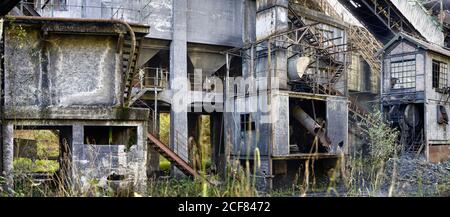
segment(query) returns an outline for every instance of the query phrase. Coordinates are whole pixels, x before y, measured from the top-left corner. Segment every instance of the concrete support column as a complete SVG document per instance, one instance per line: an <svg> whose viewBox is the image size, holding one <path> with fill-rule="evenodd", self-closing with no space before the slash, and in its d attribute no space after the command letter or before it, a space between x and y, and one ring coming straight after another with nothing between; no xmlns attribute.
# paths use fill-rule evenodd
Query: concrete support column
<svg viewBox="0 0 450 217"><path fill-rule="evenodd" d="M257 0L256 28L256 40L262 40L281 32L289 31L288 20L288 0L278 0L274 1L270 0ZM281 89L287 89L287 59L286 50L278 47L283 44L280 42L272 42L271 49L271 60L270 73L266 73L265 76L277 77L279 83L278 87ZM268 72L268 59L264 59L263 61L256 61L263 65L261 66L255 66L260 69L265 68L263 71ZM281 40L284 38L279 38L276 40ZM271 83L274 83L273 79Z"/></svg>
<svg viewBox="0 0 450 217"><path fill-rule="evenodd" d="M259 144L261 157L260 167L256 170L256 176L257 188L262 191L272 189L272 162L271 157L273 153L273 149L278 145L288 145L286 144L279 144L278 138L279 132L284 132L288 129L288 115L280 115L280 111L286 112L286 110L278 110L278 98L274 98L274 93L280 89L288 89L287 80L287 57L286 50L281 47L283 44L277 41L284 38L269 38L272 36L285 31L289 30L288 21L288 0L256 0L256 40L261 40L270 39L264 43L266 48L257 48L255 53L261 52L269 55L263 56L255 60L254 67L247 68L255 68L256 73L255 76L261 88L267 80L267 87L270 91L265 100L265 94L258 96L258 103L269 106L268 111L265 115L265 122L257 124L259 132L268 132L258 134L260 138L255 141L268 141ZM278 123L285 123L284 127ZM258 111L260 117L262 111ZM258 120L262 120L261 116Z"/></svg>
<svg viewBox="0 0 450 217"><path fill-rule="evenodd" d="M83 146L84 142L84 133L83 126L78 124L72 126L72 151L71 168L72 176L67 178L71 179L70 180L70 183L72 183L72 188L79 190L78 188L82 187L81 177L82 171L85 166L84 162L88 159L87 158L85 150Z"/></svg>
<svg viewBox="0 0 450 217"><path fill-rule="evenodd" d="M170 87L173 93L171 107L170 120L171 118L170 145L182 158L187 161L188 152L187 141L188 137L187 132L188 127L187 114L187 107L188 103L187 98L188 94L187 75L187 4L188 0L178 0L173 2L173 20L172 18L173 34L170 49ZM180 171L175 170L175 175L180 174Z"/></svg>
<svg viewBox="0 0 450 217"><path fill-rule="evenodd" d="M3 144L2 149L3 153L2 157L3 167L2 175L5 179L5 183L4 188L8 192L13 189L14 185L13 180L13 155L14 157L13 146L14 141L13 132L13 124L9 123L4 123L2 127Z"/></svg>

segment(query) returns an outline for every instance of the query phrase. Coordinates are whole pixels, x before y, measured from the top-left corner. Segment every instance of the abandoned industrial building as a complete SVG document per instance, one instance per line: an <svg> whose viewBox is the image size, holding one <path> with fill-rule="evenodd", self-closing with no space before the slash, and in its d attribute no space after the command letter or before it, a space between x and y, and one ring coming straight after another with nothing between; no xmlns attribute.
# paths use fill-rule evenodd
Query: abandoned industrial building
<svg viewBox="0 0 450 217"><path fill-rule="evenodd" d="M12 0L0 2L1 108L1 134L0 163L5 189L14 189L16 160L38 153L36 138L22 137L30 132L49 131L57 141L55 160L59 165L55 176L67 184L88 189L94 180L118 186L131 186L136 192L145 192L148 180L161 176L160 162L163 158L170 161L170 177L192 176L210 183L209 175L216 174L223 178L231 171L246 167L255 177L257 190L264 191L292 185L303 162L313 159L326 165L333 164L367 143L367 132L373 122L369 114L379 109L390 126L401 133L398 139L402 154L415 154L434 164L450 158L450 129L448 116L450 89L449 73L450 51L447 47L450 20L442 19L445 5L436 14L431 7L435 1L370 0L334 0L341 6L340 10L325 0L92 0ZM201 171L196 154L210 157L207 172ZM201 140L204 120L209 120L208 141ZM199 144L208 144L208 155L199 151ZM169 131L168 142L161 138L162 131ZM162 125L162 117L170 117L170 125Z"/></svg>

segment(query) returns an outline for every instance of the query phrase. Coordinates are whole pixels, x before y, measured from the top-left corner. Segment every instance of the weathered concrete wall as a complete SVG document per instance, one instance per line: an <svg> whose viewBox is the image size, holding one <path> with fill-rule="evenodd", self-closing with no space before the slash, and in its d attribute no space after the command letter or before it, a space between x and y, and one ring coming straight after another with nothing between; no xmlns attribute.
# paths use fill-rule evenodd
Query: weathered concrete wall
<svg viewBox="0 0 450 217"><path fill-rule="evenodd" d="M5 40L5 107L9 108L29 106L36 107L50 107L55 106L59 107L76 106L114 106L119 104L121 96L120 92L121 76L118 65L119 59L116 53L116 40L111 36L72 35L50 34L47 39L43 40L38 29L24 28L26 33L21 39L15 30L7 29Z"/></svg>
<svg viewBox="0 0 450 217"><path fill-rule="evenodd" d="M192 42L208 44L218 44L234 46L242 46L242 41L243 25L245 17L243 12L244 0L223 0L219 1L213 0L188 0L187 24L189 28L187 29L188 33L188 41Z"/></svg>
<svg viewBox="0 0 450 217"><path fill-rule="evenodd" d="M51 17L81 17L85 18L122 19L135 23L139 23L148 25L152 28L148 37L162 39L171 40L173 36L173 27L172 23L174 11L173 10L174 0L95 0L91 1L75 0L67 0L68 5L67 10L57 10L49 6L44 9L38 11L42 16ZM244 19L247 19L245 4L256 4L251 0L189 0L187 6L187 36L189 42L208 44L235 46L241 46L244 35Z"/></svg>
<svg viewBox="0 0 450 217"><path fill-rule="evenodd" d="M124 122L116 123L111 122L107 123L103 123L103 126L137 126L137 142L127 152L124 144L104 145L95 145L85 144L83 124L79 124L73 125L72 163L73 181L76 187L83 189L88 189L93 181L97 180L100 186L104 185L108 185L107 179L109 175L114 174L119 175L123 175L125 179L121 182L133 185L135 190L144 193L146 185L146 158L147 156L146 131L144 122ZM95 123L99 125L102 123Z"/></svg>
<svg viewBox="0 0 450 217"><path fill-rule="evenodd" d="M290 109L289 104L289 95L286 93L276 92L278 93L274 93L272 100L273 105L272 106L273 111L272 112L272 116L274 119L272 132L273 136L272 152L271 155L276 156L285 156L289 154L289 125L290 127L289 118L290 114L289 109Z"/></svg>
<svg viewBox="0 0 450 217"><path fill-rule="evenodd" d="M441 61L447 64L447 66L450 66L450 57L446 57L438 54L428 52L426 56L426 64L425 66L426 74L425 84L426 90L425 119L426 125L425 124L426 136L427 144L449 144L450 138L450 126L447 124L439 124L437 116L438 112L438 105L443 105L449 114L450 103L446 99L448 98L448 94L438 93L435 88L432 87L432 61L435 60ZM447 82L449 82L449 71L447 68Z"/></svg>
<svg viewBox="0 0 450 217"><path fill-rule="evenodd" d="M259 97L253 96L247 97L237 96L234 101L234 114L231 114L234 120L231 120L232 144L231 155L238 156L245 160L248 156L251 160L253 158L255 149L258 148L261 156L267 156L271 155L270 150L270 144L272 144L272 138L274 135L271 120L277 120L278 116L279 115L271 111L264 110L267 108L267 97ZM241 128L241 114L249 114L253 122L255 122L255 129L251 131L246 131Z"/></svg>
<svg viewBox="0 0 450 217"><path fill-rule="evenodd" d="M330 152L338 154L342 153L347 154L349 149L348 140L348 103L346 98L329 96L327 99L326 108L326 128L327 136L330 138L332 146ZM342 147L338 146L342 143Z"/></svg>

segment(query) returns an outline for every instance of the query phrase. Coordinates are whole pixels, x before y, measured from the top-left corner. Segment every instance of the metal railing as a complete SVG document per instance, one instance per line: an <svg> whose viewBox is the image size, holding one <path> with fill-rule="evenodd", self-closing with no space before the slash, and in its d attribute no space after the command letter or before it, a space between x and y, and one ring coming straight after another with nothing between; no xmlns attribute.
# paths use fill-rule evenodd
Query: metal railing
<svg viewBox="0 0 450 217"><path fill-rule="evenodd" d="M168 88L169 84L169 72L168 70L164 68L144 67L140 69L139 69L137 74L136 74L133 82L135 87L138 87L142 89L145 88L157 88L164 89Z"/></svg>
<svg viewBox="0 0 450 217"><path fill-rule="evenodd" d="M48 1L44 0L39 0L34 3L22 1L20 7L27 5L35 9L42 17L66 17L89 18L117 19L140 23L144 22L152 13L151 7L148 7L153 0L141 0L136 2L137 4L130 5L125 2L119 2L115 3L109 2L102 2L97 5L89 5L89 0L87 4L64 4L56 3L52 0Z"/></svg>
<svg viewBox="0 0 450 217"><path fill-rule="evenodd" d="M175 140L172 144L171 138L169 138L169 144L166 144L167 147L174 152L189 165L192 165L189 158L188 141L189 143L188 138L175 129L171 128L171 130L174 130L174 136ZM157 120L159 117L158 113L152 108L145 103L146 102L141 101L145 106L147 108L151 111L149 112L148 127L148 132L154 135L159 139L159 128L157 125L158 121ZM182 150L183 146L185 146L187 151ZM170 145L173 144L173 147Z"/></svg>
<svg viewBox="0 0 450 217"><path fill-rule="evenodd" d="M186 76L188 76L188 80L190 84L190 90L193 91L198 91L217 92L221 92L224 90L218 90L216 87L215 83L217 80L215 79L220 79L221 82L225 81L223 76L219 76L213 75L209 76L193 74L190 73Z"/></svg>

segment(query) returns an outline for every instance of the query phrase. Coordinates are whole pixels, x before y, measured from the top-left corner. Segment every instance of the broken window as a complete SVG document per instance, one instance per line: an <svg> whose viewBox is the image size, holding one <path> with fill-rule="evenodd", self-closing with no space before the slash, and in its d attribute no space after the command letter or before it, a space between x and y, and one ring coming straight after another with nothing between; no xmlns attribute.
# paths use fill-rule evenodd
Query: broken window
<svg viewBox="0 0 450 217"><path fill-rule="evenodd" d="M241 120L241 132L251 131L255 130L255 123L251 118L250 114L241 114L240 118Z"/></svg>
<svg viewBox="0 0 450 217"><path fill-rule="evenodd" d="M416 77L416 63L415 59L410 59L412 60L407 60L391 62L391 80L392 88L395 89L413 88L415 87Z"/></svg>
<svg viewBox="0 0 450 217"><path fill-rule="evenodd" d="M432 66L432 87L436 89L437 92L442 92L446 90L447 88L447 73L448 67L446 63L440 61L434 60L433 59Z"/></svg>

